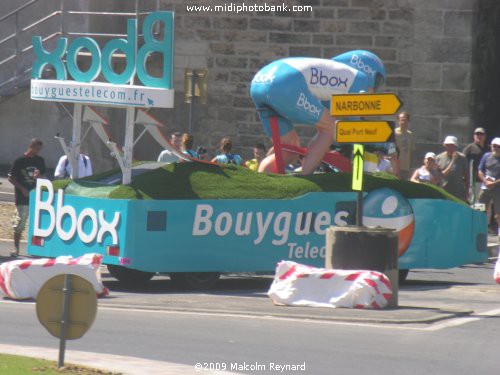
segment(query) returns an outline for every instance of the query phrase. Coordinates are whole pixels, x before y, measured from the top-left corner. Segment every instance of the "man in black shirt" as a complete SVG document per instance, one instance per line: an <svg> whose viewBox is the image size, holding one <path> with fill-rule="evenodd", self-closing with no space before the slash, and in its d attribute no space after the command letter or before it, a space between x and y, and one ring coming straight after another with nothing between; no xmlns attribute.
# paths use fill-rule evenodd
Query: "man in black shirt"
<svg viewBox="0 0 500 375"><path fill-rule="evenodd" d="M463 150L463 153L466 157L469 163L472 162L472 181L471 179L473 197L471 197L471 202L476 204L481 187L481 182L478 178L478 167L482 157L488 151L488 147L486 144L486 133L484 128L479 127L474 130L474 134L473 143L468 144Z"/></svg>
<svg viewBox="0 0 500 375"><path fill-rule="evenodd" d="M29 194L30 190L34 189L36 185L36 179L43 176L46 172L44 159L38 155L42 148L42 142L38 139L32 139L26 152L20 157L15 160L8 174L8 180L15 186L15 198L16 212L13 219L14 241L15 251L11 252L11 257L17 257L19 254L19 246L22 233L25 227L28 216Z"/></svg>

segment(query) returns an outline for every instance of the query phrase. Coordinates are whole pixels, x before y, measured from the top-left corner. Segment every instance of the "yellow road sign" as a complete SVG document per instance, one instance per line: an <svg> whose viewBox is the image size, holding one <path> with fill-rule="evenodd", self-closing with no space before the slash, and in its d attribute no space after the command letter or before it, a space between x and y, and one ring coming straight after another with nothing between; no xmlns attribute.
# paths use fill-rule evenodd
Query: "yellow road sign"
<svg viewBox="0 0 500 375"><path fill-rule="evenodd" d="M386 121L338 121L336 124L336 143L375 143L394 142L394 123Z"/></svg>
<svg viewBox="0 0 500 375"><path fill-rule="evenodd" d="M332 95L330 111L331 115L336 116L366 116L389 115L395 114L399 109L402 103L396 95L392 93L383 93L381 94L348 94Z"/></svg>
<svg viewBox="0 0 500 375"><path fill-rule="evenodd" d="M363 167L364 161L363 163L364 145L355 144L353 149L354 155L353 161L352 178L352 190L358 191L362 191L363 179Z"/></svg>

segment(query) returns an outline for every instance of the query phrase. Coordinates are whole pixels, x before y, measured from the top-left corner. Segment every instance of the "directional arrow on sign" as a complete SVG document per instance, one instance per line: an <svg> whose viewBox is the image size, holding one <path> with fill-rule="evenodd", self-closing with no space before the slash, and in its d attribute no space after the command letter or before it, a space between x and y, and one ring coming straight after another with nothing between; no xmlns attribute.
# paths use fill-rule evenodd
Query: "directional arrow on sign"
<svg viewBox="0 0 500 375"><path fill-rule="evenodd" d="M402 104L398 97L392 93L384 93L380 94L348 94L332 95L330 111L332 116L367 116L390 115L394 114L398 111Z"/></svg>
<svg viewBox="0 0 500 375"><path fill-rule="evenodd" d="M363 178L363 174L364 160L363 162L364 146L355 143L353 151L354 155L353 159L352 182L352 189L358 191L362 191Z"/></svg>
<svg viewBox="0 0 500 375"><path fill-rule="evenodd" d="M394 142L394 122L390 121L338 121L336 124L336 143L375 143Z"/></svg>

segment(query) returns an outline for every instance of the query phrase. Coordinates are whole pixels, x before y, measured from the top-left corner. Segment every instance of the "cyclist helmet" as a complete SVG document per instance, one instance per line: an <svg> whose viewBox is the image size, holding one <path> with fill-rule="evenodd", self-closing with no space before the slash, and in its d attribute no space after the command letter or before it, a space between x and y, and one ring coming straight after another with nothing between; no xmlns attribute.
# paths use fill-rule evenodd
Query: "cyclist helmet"
<svg viewBox="0 0 500 375"><path fill-rule="evenodd" d="M339 55L332 58L332 60L343 63L353 68L366 74L371 78L370 86L376 90L385 82L386 76L384 65L380 58L371 52L364 50L354 50Z"/></svg>

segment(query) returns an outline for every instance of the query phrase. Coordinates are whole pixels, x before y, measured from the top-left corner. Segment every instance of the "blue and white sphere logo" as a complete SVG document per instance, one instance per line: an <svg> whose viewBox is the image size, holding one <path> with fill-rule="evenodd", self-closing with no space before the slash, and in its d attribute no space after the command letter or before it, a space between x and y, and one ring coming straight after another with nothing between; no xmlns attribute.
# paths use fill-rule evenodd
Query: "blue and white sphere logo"
<svg viewBox="0 0 500 375"><path fill-rule="evenodd" d="M399 231L399 239L398 252L400 257L407 250L413 237L415 226L414 216L412 208L407 199L402 196L399 192L388 188L382 188L373 191L366 195L363 201L363 225L370 227L382 227Z"/></svg>

